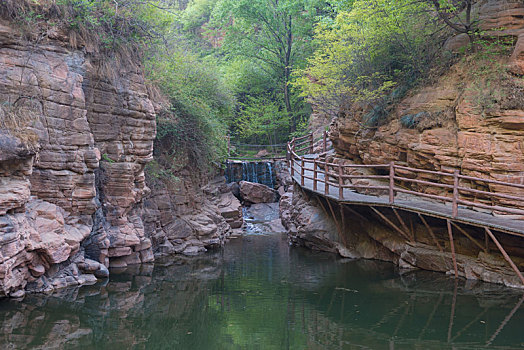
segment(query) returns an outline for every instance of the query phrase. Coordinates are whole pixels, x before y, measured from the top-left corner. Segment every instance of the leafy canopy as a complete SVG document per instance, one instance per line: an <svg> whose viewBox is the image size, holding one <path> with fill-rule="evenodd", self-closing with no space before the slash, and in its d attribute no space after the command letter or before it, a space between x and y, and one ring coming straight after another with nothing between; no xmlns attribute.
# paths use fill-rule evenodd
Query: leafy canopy
<svg viewBox="0 0 524 350"><path fill-rule="evenodd" d="M316 27L315 38L318 48L308 62L308 67L297 72L294 84L302 90L302 96L308 97L313 102L330 113L335 113L343 103L366 102L376 102L384 99L397 85L411 86L423 75L434 56L435 50L431 48L431 36L435 28L428 13L429 5L423 2L414 2L410 0L355 0L353 1L337 1L340 10L333 22L322 22Z"/></svg>

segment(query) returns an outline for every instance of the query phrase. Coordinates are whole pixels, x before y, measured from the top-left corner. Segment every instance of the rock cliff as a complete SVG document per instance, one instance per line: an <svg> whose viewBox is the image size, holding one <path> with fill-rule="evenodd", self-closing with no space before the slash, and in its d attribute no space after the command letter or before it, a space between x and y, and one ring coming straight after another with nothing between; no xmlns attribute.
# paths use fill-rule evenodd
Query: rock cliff
<svg viewBox="0 0 524 350"><path fill-rule="evenodd" d="M287 230L291 243L311 249L336 253L345 258L355 258L374 259L393 262L403 270L420 269L454 274L454 270L448 234L445 221L426 219L431 231L412 213L404 212L399 214L407 225L411 236L409 240L394 230L369 208L365 206L356 206L340 208L338 204L330 203L320 197L307 195L296 188L292 195L287 194L281 198L280 208L282 222ZM468 237L457 232L454 241L459 276L472 280L480 280L518 288L523 288L520 280L497 250L494 244L490 243L487 250L478 248ZM524 267L524 252L521 248L521 238L505 235L498 238L521 271ZM482 240L482 230L468 229L470 237L474 236L477 242ZM398 219L387 211L381 211L392 222ZM340 218L342 213L346 219Z"/></svg>
<svg viewBox="0 0 524 350"><path fill-rule="evenodd" d="M110 63L113 74L108 73L98 56L88 53L82 45L72 49L66 32L52 31L38 39L27 39L12 22L0 20L0 295L21 296L26 291L48 291L68 285L92 283L108 274L107 267L151 262L156 252L170 253L177 252L196 253L210 246L222 244L230 229L216 204L210 202L195 184L185 186L184 193L162 189L152 193L146 183L145 165L153 159L153 147L156 131L155 108L139 65ZM167 203L173 200L180 204L187 204L187 192L199 192L200 201L192 203L191 210ZM165 239L174 235L180 242L178 249L165 249ZM189 220L193 223L191 228L186 227Z"/></svg>
<svg viewBox="0 0 524 350"><path fill-rule="evenodd" d="M432 84L418 88L387 111L387 119L377 128L361 129L362 119L371 106L354 105L343 110L330 126L330 136L338 156L358 163L369 164L384 164L391 161L402 162L411 167L448 172L458 169L462 174L524 185L524 83L522 79L524 62L523 50L524 34L524 4L520 1L487 1L479 8L480 29L490 36L482 39L487 43L499 38L511 43L506 53L491 52L485 47L480 48L479 53L460 60ZM490 191L508 192L508 188L493 184L478 183L471 186ZM498 203L522 207L522 203L502 199ZM474 197L469 199L482 202L486 199ZM436 190L429 187L428 192Z"/></svg>
<svg viewBox="0 0 524 350"><path fill-rule="evenodd" d="M446 72L425 85L419 87L384 110L384 118L378 127L362 128L366 117L374 106L359 104L344 107L330 125L329 134L335 150L329 160L335 163L384 164L392 161L412 167L447 172L458 170L465 175L520 184L524 184L524 48L524 3L520 1L490 1L483 1L478 10L481 30L489 35L480 39L487 45L477 52L456 61ZM413 224L410 229L415 239L408 240L397 233L368 208L355 206L353 211L343 209L295 189L294 193L286 193L281 200L281 218L288 231L291 242L314 249L334 252L346 257L379 259L393 262L404 268L419 268L450 273L452 268L449 242L445 225L436 221L428 221L434 232L434 239L418 217L403 212L405 222ZM499 254L489 254L497 249L494 245L483 250L461 235L456 240L459 276L514 286L522 286L516 276ZM501 237L504 246L522 271L524 265L520 239L513 237ZM524 192L494 184L479 183L463 184L475 189L524 196ZM501 204L524 209L522 201L503 199L494 200L472 195L468 200L493 205ZM458 36L449 39L445 46L452 51L461 45L462 39ZM416 191L446 195L431 187L419 185ZM491 51L495 41L505 42L507 51ZM484 233L473 229L468 233L478 240L484 241ZM420 180L439 180L427 174L419 174ZM311 128L316 129L323 117L318 115ZM390 220L396 222L397 218L391 214ZM405 183L413 188L416 184ZM341 209L345 219L340 218Z"/></svg>

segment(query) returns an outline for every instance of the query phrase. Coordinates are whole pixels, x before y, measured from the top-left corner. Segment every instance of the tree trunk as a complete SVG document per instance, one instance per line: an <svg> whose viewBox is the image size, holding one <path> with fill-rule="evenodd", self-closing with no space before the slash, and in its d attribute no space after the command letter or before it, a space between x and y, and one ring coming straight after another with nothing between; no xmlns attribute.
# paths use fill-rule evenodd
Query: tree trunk
<svg viewBox="0 0 524 350"><path fill-rule="evenodd" d="M287 114L291 121L291 132L295 132L297 127L297 123L296 118L293 113L290 98L290 92L289 85L290 75L291 69L290 64L292 45L292 19L290 14L288 18L287 33L287 45L285 55L284 81L284 98L286 110Z"/></svg>

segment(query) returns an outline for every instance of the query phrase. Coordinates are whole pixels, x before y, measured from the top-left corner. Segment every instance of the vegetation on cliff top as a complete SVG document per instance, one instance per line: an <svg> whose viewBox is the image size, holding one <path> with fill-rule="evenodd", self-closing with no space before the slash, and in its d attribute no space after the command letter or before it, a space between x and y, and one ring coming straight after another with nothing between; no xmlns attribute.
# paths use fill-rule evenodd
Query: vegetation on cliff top
<svg viewBox="0 0 524 350"><path fill-rule="evenodd" d="M159 88L170 101L158 115L157 150L165 159L163 166L174 172L182 164L195 164L202 169L213 163L219 163L225 156L225 136L230 133L235 141L266 144L285 142L298 133L304 132L311 110L310 102L330 115L336 115L341 106L359 103L368 111L361 121L363 127L375 127L387 113L388 108L411 88L427 78L435 67L442 67L458 56L442 49L445 40L457 32L470 38L469 50L489 53L493 43L479 34L477 0L466 0L187 0L5 0L0 6L1 15L24 25L31 40L41 40L58 28L69 39L72 46L81 47L102 65L113 66L127 62L141 62L150 81Z"/></svg>

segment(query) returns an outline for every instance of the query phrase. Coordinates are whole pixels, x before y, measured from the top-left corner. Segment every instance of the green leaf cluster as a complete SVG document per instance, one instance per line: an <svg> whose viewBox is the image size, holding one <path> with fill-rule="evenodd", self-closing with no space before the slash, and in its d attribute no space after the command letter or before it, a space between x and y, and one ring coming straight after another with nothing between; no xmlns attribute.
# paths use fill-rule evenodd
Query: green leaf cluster
<svg viewBox="0 0 524 350"><path fill-rule="evenodd" d="M146 62L146 69L149 79L169 98L170 104L157 118L157 138L156 145L159 152L164 152L169 158L165 165L185 165L189 164L200 169L205 169L212 164L219 164L226 156L226 141L225 137L229 118L233 112L234 100L211 62L201 62L197 56L179 48L173 47L166 53L158 52Z"/></svg>
<svg viewBox="0 0 524 350"><path fill-rule="evenodd" d="M339 11L333 22L320 22L315 31L315 40L318 46L312 57L308 59L308 66L297 73L294 83L302 92L302 96L306 97L319 106L335 110L344 104L359 103L381 104L385 99L391 99L391 94L397 86L413 86L428 71L428 67L437 52L430 38L436 27L429 13L430 6L423 2L414 2L410 0L355 0L353 1L336 1Z"/></svg>

